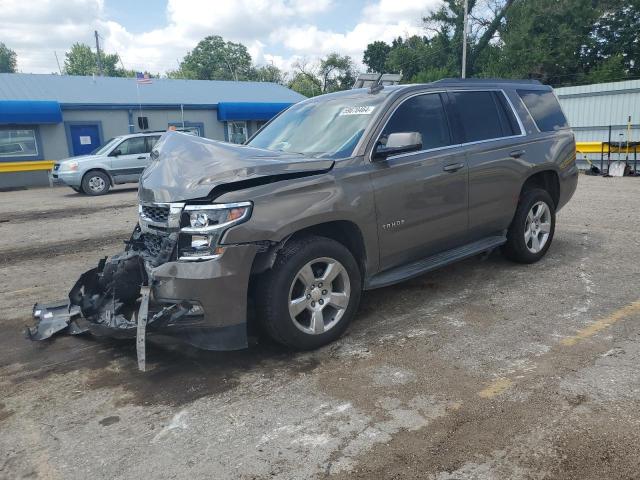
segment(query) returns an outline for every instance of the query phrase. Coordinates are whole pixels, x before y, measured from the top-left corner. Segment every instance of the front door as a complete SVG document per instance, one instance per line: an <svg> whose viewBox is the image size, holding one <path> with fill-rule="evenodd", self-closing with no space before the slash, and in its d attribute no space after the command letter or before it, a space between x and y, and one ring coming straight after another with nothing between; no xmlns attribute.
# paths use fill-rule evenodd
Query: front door
<svg viewBox="0 0 640 480"><path fill-rule="evenodd" d="M89 124L85 125L70 125L69 128L73 156L84 155L90 154L93 151L100 146L101 142L98 126L94 124L92 125Z"/></svg>
<svg viewBox="0 0 640 480"><path fill-rule="evenodd" d="M392 115L379 136L379 142L384 144L388 135L397 132L420 132L423 144L421 151L407 153L373 161L371 176L375 194L380 248L380 265L383 270L465 244L468 225L468 184L465 154L462 148L453 146L442 94L430 93L412 96L403 101Z"/></svg>
<svg viewBox="0 0 640 480"><path fill-rule="evenodd" d="M149 153L147 149L146 137L141 136L125 139L110 152L111 163L111 173L116 183L123 183L137 181L142 172L146 167L149 160Z"/></svg>

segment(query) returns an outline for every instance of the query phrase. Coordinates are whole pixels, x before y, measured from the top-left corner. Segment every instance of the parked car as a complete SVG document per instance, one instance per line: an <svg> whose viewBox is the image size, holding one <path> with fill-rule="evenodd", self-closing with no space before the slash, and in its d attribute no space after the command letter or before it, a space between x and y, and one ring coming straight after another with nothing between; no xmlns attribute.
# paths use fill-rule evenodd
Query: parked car
<svg viewBox="0 0 640 480"><path fill-rule="evenodd" d="M571 198L578 182L574 138L551 87L525 81L447 80L423 85L379 86L314 97L292 106L261 129L244 145L239 146L173 133L165 134L153 149L151 163L142 175L139 191L139 222L125 251L83 275L70 294L72 308L87 321L89 330L141 337L140 321L150 330L179 336L198 347L224 350L247 346L247 317L254 318L274 340L294 349L313 349L336 339L344 332L358 308L361 292L397 283L450 263L500 247L508 259L525 264L539 261L552 245L557 213ZM248 314L248 305L254 305L254 316Z"/></svg>
<svg viewBox="0 0 640 480"><path fill-rule="evenodd" d="M72 157L56 162L53 167L52 176L53 182L67 185L77 192L89 195L105 195L113 185L138 182L141 174L150 161L150 152L164 131L159 132L145 132L118 136L111 139L88 155ZM196 134L192 130L184 133Z"/></svg>

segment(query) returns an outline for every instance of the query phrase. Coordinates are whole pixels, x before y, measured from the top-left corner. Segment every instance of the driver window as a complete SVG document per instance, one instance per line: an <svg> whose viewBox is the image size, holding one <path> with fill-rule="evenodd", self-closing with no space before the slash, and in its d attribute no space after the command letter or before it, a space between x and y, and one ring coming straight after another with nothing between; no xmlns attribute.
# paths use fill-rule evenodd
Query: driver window
<svg viewBox="0 0 640 480"><path fill-rule="evenodd" d="M421 132L424 150L451 145L449 129L443 104L439 94L435 93L414 96L404 101L395 111L382 131L379 142L385 146L388 134L402 132Z"/></svg>
<svg viewBox="0 0 640 480"><path fill-rule="evenodd" d="M135 138L130 138L122 142L115 150L120 150L121 155L141 154L145 153L146 149L145 144L145 137L133 137Z"/></svg>

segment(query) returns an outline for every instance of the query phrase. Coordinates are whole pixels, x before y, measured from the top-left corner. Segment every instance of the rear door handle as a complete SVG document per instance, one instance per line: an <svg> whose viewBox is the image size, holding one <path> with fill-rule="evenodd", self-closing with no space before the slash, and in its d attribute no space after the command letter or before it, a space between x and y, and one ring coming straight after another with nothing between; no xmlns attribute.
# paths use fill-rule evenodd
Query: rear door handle
<svg viewBox="0 0 640 480"><path fill-rule="evenodd" d="M443 170L447 172L454 172L459 170L464 167L464 163L457 163L455 164L450 164L443 167Z"/></svg>
<svg viewBox="0 0 640 480"><path fill-rule="evenodd" d="M139 159L140 159L140 160L148 158L145 156L140 156L136 158Z"/></svg>
<svg viewBox="0 0 640 480"><path fill-rule="evenodd" d="M515 150L509 153L510 157L514 158L518 158L522 157L525 153L525 150Z"/></svg>

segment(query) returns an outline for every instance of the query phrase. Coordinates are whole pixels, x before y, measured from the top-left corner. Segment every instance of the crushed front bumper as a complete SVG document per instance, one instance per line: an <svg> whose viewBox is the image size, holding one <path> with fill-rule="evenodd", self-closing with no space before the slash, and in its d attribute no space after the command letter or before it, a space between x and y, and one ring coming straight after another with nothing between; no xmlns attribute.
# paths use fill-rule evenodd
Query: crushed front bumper
<svg viewBox="0 0 640 480"><path fill-rule="evenodd" d="M89 332L95 335L138 339L139 366L144 370L144 353L140 362L140 348L144 352L144 338L148 332L176 337L199 348L211 350L235 350L247 347L247 304L249 278L257 246L252 244L224 246L224 252L214 259L184 262L175 260L176 234L152 237L153 247L140 228L136 228L123 253L101 260L97 267L86 272L80 277L69 293L69 300L48 305L36 304L33 313L37 325L27 329L26 335L33 340L43 340L59 332L73 334Z"/></svg>

